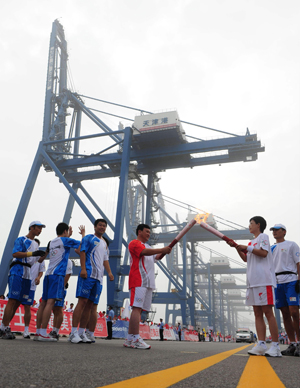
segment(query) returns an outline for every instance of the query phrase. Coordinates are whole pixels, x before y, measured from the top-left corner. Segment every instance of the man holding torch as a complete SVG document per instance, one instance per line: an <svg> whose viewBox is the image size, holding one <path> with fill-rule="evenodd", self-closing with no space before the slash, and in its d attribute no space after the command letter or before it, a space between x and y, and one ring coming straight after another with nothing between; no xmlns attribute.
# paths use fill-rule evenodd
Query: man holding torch
<svg viewBox="0 0 300 388"><path fill-rule="evenodd" d="M155 288L155 276L154 265L155 261L162 258L165 254L169 254L171 252L172 248L168 246L162 248L154 249L149 245L147 243L150 237L150 227L145 224L139 224L136 230L137 239L131 241L128 247L130 255L129 289L130 293L130 305L132 308L132 312L130 318L127 340L123 343L125 347L139 349L149 349L152 347L144 342L139 333L139 326L142 310L150 311L152 299L152 293Z"/></svg>

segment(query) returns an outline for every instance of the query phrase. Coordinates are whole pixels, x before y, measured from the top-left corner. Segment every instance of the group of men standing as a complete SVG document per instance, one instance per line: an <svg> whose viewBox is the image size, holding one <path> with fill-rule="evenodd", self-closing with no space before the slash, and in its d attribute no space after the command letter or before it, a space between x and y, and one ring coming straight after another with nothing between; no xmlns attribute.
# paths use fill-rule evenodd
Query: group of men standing
<svg viewBox="0 0 300 388"><path fill-rule="evenodd" d="M57 341L59 328L62 322L64 300L72 270L72 265L69 255L72 247L80 257L81 270L78 278L76 294L78 302L73 313L72 330L68 341L76 344L82 342L88 343L95 342L94 333L98 317L97 308L102 290L103 273L105 268L111 282L114 278L109 265L108 240L102 236L106 233L107 222L103 219L97 219L94 223L94 234L85 235L85 228L81 225L78 230L82 237L80 241L71 238L72 228L64 223L58 224L56 229L57 237L49 242L46 252L39 250L39 243L35 240L46 226L38 221L30 222L28 235L16 239L13 250L13 259L9 274L9 291L7 304L0 329L0 336L4 339L13 339L9 324L20 304L25 305L25 327L24 338L30 338L28 330L30 318L30 308L26 307L32 305L34 298L34 291L45 269L43 261L49 254L49 265L44 278L42 300L37 315L37 328L34 340L41 341ZM247 353L254 355L265 355L280 358L282 354L300 356L299 313L300 267L299 247L295 242L285 240L286 228L283 224L277 224L271 228L276 244L271 247L268 236L264 233L266 222L261 216L251 217L249 228L254 237L248 246L237 245L232 240L227 243L236 248L239 255L247 264L247 287L246 304L253 306L259 344ZM142 310L151 311L152 293L155 288L155 276L154 263L172 250L169 246L154 249L147 243L150 237L150 226L146 224L139 224L136 230L136 237L128 246L130 258L129 286L131 313L127 338L124 343L125 348L146 349L152 348L139 336L139 326ZM278 344L278 329L273 310L276 299L276 307L281 310L286 331L290 341L289 347L281 353ZM272 339L271 347L267 349L265 341L266 335L266 326L264 320L264 314L268 321ZM108 339L112 339L112 327L113 309L108 315ZM52 310L54 314L54 327L51 333L47 335L47 326ZM163 320L160 322L160 337L163 341Z"/></svg>
<svg viewBox="0 0 300 388"><path fill-rule="evenodd" d="M14 339L15 335L11 331L9 325L17 309L22 303L25 307L25 325L24 338L30 338L28 330L29 322L28 318L27 307L33 305L34 295L33 287L38 284L45 269L44 260L49 254L49 264L44 278L42 300L39 307L36 320L37 326L34 341L57 341L59 337L58 333L63 319L63 307L68 285L68 281L72 273L72 263L69 257L70 249L74 248L76 253L80 256L81 271L78 278L76 294L78 302L73 314L72 329L69 339L72 343L84 342L88 343L95 342L94 333L98 317L97 308L102 289L103 274L105 268L111 281L115 279L110 268L108 242L103 236L106 230L107 222L103 219L97 219L94 223L94 234L85 236L85 228L81 225L78 230L82 237L81 241L71 238L73 228L64 223L59 223L56 228L57 237L49 242L46 251L39 250L38 242L34 240L46 226L37 220L29 224L29 232L26 236L20 237L15 241L13 251L13 260L10 267L8 282L9 287L8 300L0 329L0 338L5 339ZM52 310L54 314L54 326L51 333L47 334L47 328Z"/></svg>

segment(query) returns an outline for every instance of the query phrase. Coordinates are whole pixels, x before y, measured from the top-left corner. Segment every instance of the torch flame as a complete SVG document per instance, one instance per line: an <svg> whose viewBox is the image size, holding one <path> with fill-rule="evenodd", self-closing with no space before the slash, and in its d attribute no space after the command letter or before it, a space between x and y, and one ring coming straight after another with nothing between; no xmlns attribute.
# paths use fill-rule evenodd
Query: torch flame
<svg viewBox="0 0 300 388"><path fill-rule="evenodd" d="M199 225L201 222L205 222L205 224L208 218L210 213L206 213L202 214L198 213L200 214L197 214L195 218L194 218Z"/></svg>

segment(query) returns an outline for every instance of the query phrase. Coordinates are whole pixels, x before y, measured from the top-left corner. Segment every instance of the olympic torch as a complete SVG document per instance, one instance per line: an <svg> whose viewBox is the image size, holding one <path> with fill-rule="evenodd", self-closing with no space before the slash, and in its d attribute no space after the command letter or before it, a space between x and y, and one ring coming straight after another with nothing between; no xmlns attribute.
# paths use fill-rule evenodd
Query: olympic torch
<svg viewBox="0 0 300 388"><path fill-rule="evenodd" d="M205 229L209 232L215 235L221 239L227 242L231 241L232 242L236 245L233 246L235 247L239 244L237 244L231 239L226 236L214 228L210 226L206 223L204 222L200 222L200 226Z"/></svg>
<svg viewBox="0 0 300 388"><path fill-rule="evenodd" d="M206 223L201 221L200 224L201 227L205 229L209 232L215 235L221 239L227 242L232 242L233 247L237 247L238 245L237 243L214 228L210 226ZM246 253L247 253L247 251L243 252Z"/></svg>
<svg viewBox="0 0 300 388"><path fill-rule="evenodd" d="M177 244L182 237L198 222L194 219L187 224L175 238L168 246L171 248L176 244ZM156 256L156 260L160 260L166 255L164 254L159 254Z"/></svg>

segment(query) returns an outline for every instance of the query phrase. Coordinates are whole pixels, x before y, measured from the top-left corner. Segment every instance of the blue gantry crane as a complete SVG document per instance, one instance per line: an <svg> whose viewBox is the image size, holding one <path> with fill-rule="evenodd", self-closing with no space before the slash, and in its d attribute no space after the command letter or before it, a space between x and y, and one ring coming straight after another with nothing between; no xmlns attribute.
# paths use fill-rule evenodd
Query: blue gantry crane
<svg viewBox="0 0 300 388"><path fill-rule="evenodd" d="M157 184L158 178L157 173L168 169L189 168L214 164L255 161L258 153L265 151L256 135L247 130L244 136L208 128L221 134L222 138L207 140L192 137L185 134L182 125L192 123L180 120L176 112L155 113L114 103L109 103L140 113L135 117L133 125L125 128L121 125L116 129L112 129L96 115L95 110L87 107L85 100L104 101L75 93L68 86L68 51L63 26L56 19L53 23L50 40L42 140L39 144L9 235L4 251L0 267L0 293L4 292L7 284L7 277L13 244L19 233L41 166L48 172L53 172L69 193L69 197L63 218L64 222L69 224L75 201L91 222L100 216L106 218L109 226L114 234L110 246L110 264L116 280L107 284L107 302L117 310L123 305L123 300L129 295L124 286L124 278L129 272L127 245L134 236L134 229L137 223L142 222L150 224L154 231L152 244L167 244L174 238L177 232L184 224L167 213L164 208L163 199ZM198 241L211 241L217 239L203 230L191 230L166 261L158 264L160 268L170 281L168 292L156 292L154 303L161 303L175 306L180 304L183 321L187 321L187 313L192 324L202 315L212 322L213 295L206 287L210 287L211 277L208 277L208 284L203 283L201 269L205 272L209 271L201 261L195 246ZM118 195L114 220L108 219L102 207L86 188L84 181L104 179L119 176ZM249 233L244 229L233 229L226 234L235 240L249 238ZM84 143L92 140L98 148L96 152L85 153L81 151ZM95 124L95 133L84 134L83 118ZM183 265L178 265L178 251L181 250ZM159 209L160 219L155 219L154 215ZM197 305L202 305L205 309L197 311ZM168 307L166 314L170 315L172 309ZM95 211L88 210L91 205ZM207 154L218 151L215 155Z"/></svg>

